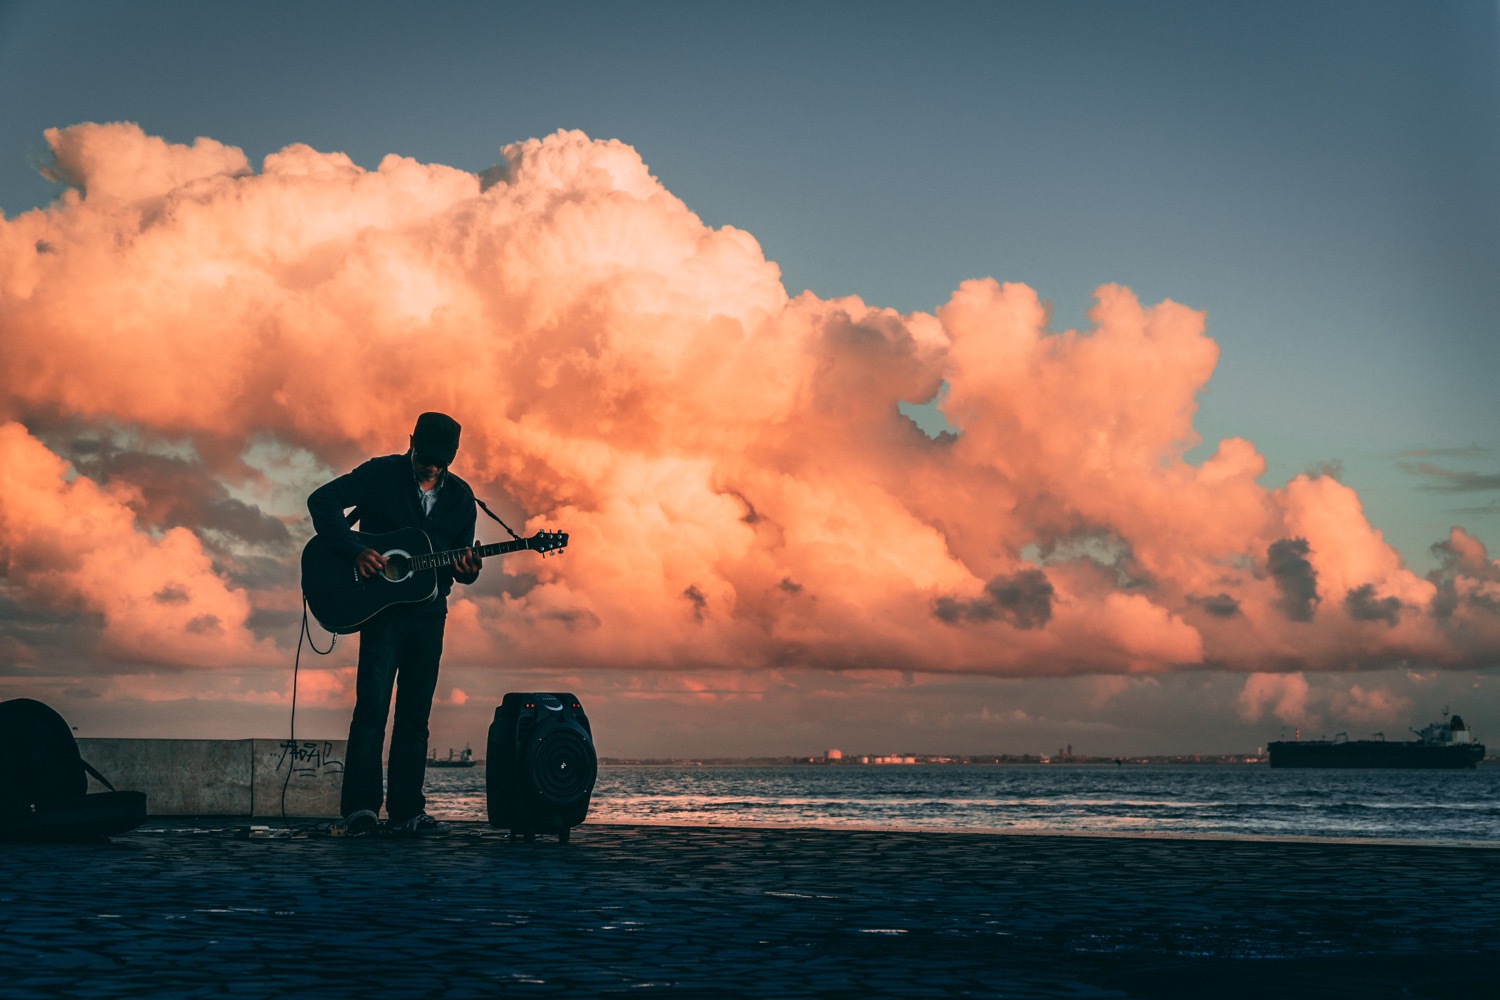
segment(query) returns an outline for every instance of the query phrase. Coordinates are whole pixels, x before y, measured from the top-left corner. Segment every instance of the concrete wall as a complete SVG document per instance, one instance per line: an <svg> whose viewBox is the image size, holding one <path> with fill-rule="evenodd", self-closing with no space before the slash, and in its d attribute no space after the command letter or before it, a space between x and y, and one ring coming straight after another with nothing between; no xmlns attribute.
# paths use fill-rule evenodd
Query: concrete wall
<svg viewBox="0 0 1500 1000"><path fill-rule="evenodd" d="M79 738L80 754L118 789L145 792L150 816L204 816L333 818L338 816L346 740L237 740L125 739ZM90 791L105 791L94 778L90 778Z"/></svg>

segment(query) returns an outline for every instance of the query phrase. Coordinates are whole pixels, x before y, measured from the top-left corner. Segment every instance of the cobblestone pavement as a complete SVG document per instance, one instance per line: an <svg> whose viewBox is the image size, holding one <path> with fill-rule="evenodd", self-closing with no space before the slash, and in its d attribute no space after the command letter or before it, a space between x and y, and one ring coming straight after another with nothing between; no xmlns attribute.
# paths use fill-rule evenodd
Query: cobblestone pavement
<svg viewBox="0 0 1500 1000"><path fill-rule="evenodd" d="M655 995L737 997L1383 997L1491 995L1500 959L1500 851L1485 847L584 825L568 843L514 841L480 823L459 823L444 840L335 839L315 832L281 839L239 839L233 826L154 820L142 829L99 845L0 845L0 995L10 1000L38 997L274 997L379 995L442 998Z"/></svg>

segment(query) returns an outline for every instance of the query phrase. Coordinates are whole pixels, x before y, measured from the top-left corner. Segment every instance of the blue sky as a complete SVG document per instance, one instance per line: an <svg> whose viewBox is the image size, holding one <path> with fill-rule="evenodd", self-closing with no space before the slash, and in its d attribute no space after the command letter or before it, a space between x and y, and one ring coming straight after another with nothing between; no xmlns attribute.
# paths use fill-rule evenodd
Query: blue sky
<svg viewBox="0 0 1500 1000"><path fill-rule="evenodd" d="M1205 458L1224 436L1246 437L1268 461L1262 485L1275 488L1306 469L1330 469L1357 492L1368 517L1420 575L1435 565L1428 548L1457 523L1500 555L1500 328L1500 3L1388 2L669 3L388 3L0 2L0 210L7 219L48 203L61 189L43 178L46 128L125 120L176 144L204 136L243 149L252 163L295 142L345 154L368 169L391 153L477 172L499 161L501 146L569 128L627 143L703 221L752 233L793 294L856 295L872 305L931 312L970 277L1026 283L1053 304L1053 329L1082 326L1098 285L1126 284L1148 305L1167 298L1203 311L1221 354L1196 420ZM963 751L986 745L991 729L956 721L946 744L879 745L870 734L910 733L979 704L1019 740L1001 749L1050 751L1067 742L1107 752L1247 749L1276 734L1265 717L1234 728L1242 677L1192 671L1095 687L1090 679L938 679L893 698L885 687L830 672L827 689L847 708L847 732L833 731L795 684L751 707L733 700L680 721L673 752L815 752L826 737L856 751ZM1355 694L1398 698L1385 718L1434 712L1449 698L1479 725L1500 716L1498 695L1478 672L1432 679L1395 667L1356 679ZM625 732L636 691L601 706L606 730ZM434 721L437 740L473 741L473 715ZM199 706L184 699L156 732L189 733ZM1313 701L1345 695L1327 675L1312 678ZM327 715L328 733L348 721L342 705Z"/></svg>
<svg viewBox="0 0 1500 1000"><path fill-rule="evenodd" d="M1494 3L760 3L733 8L704 4L2 3L0 11L0 207L8 217L47 202L56 190L37 174L46 127L125 119L174 142L205 135L244 149L252 162L294 141L345 153L368 168L389 152L477 171L496 161L500 145L570 127L633 144L665 185L710 223L747 229L781 267L788 290L851 295L904 311L934 309L966 277L1024 281L1053 303L1056 328L1079 325L1099 283L1126 283L1147 303L1170 298L1204 311L1223 355L1197 421L1208 446L1227 435L1247 436L1268 459L1268 485L1323 463L1338 463L1372 520L1418 569L1431 563L1425 548L1458 522L1500 549L1500 443L1492 378L1500 363L1500 16ZM1424 462L1454 475L1444 479L1412 471Z"/></svg>

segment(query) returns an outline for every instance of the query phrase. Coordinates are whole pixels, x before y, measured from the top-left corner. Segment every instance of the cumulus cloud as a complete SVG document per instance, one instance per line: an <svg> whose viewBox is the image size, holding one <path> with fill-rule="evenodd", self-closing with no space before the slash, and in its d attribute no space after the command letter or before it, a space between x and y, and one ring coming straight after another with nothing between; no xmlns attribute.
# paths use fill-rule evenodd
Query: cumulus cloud
<svg viewBox="0 0 1500 1000"><path fill-rule="evenodd" d="M1309 548L1306 538L1280 539L1272 543L1267 550L1267 569L1281 595L1279 606L1289 620L1304 622L1311 621L1316 607L1321 600L1317 591L1317 573L1307 556Z"/></svg>
<svg viewBox="0 0 1500 1000"><path fill-rule="evenodd" d="M1427 576L1436 591L1432 604L1434 614L1452 626L1464 623L1461 627L1482 632L1493 641L1500 637L1500 560L1491 560L1485 544L1455 525L1446 539L1433 545L1432 550L1441 564Z"/></svg>
<svg viewBox="0 0 1500 1000"><path fill-rule="evenodd" d="M1287 725L1298 724L1317 718L1310 714L1309 699L1311 687L1302 673L1277 674L1265 673L1254 673L1247 677L1239 698L1241 716L1248 721L1259 721L1268 714Z"/></svg>
<svg viewBox="0 0 1500 1000"><path fill-rule="evenodd" d="M29 471L0 490L7 600L17 607L85 616L72 627L109 659L234 664L264 656L255 623L296 621L296 548L310 531L299 502L317 483L371 455L401 451L416 412L444 409L466 428L455 469L528 533L548 526L571 534L565 556L507 556L454 602L450 659L561 668L883 669L1004 675L1149 673L1207 665L1243 670L1314 670L1397 663L1475 664L1493 653L1500 610L1494 565L1459 528L1444 544L1444 568L1430 580L1414 575L1365 518L1356 493L1329 475L1301 475L1276 490L1258 484L1266 463L1251 442L1231 437L1194 463L1196 401L1219 360L1201 312L1171 301L1144 305L1127 287L1101 286L1084 330L1054 330L1037 290L990 279L964 281L936 312L904 314L856 299L789 293L750 233L704 225L625 144L564 132L507 146L484 175L390 155L371 171L342 155L291 145L252 167L240 151L205 138L177 146L118 122L48 131L50 175L69 187L52 205L0 221L0 418L9 466ZM898 409L935 398L956 435L931 439ZM1254 706L1296 701L1287 688L1249 699Z"/></svg>
<svg viewBox="0 0 1500 1000"><path fill-rule="evenodd" d="M1375 596L1375 587L1371 584L1365 584L1347 593L1345 599L1345 608L1349 616L1355 620L1372 621L1382 621L1393 626L1398 623L1402 603L1395 597L1379 598Z"/></svg>
<svg viewBox="0 0 1500 1000"><path fill-rule="evenodd" d="M1413 712L1413 699L1382 686L1357 683L1345 685L1329 675L1323 675L1320 683L1314 684L1301 672L1284 674L1254 673L1246 677L1238 698L1239 714L1244 721L1254 723L1272 719L1286 726L1298 726L1325 738L1330 734L1321 732L1323 726L1351 727L1345 732L1356 739L1371 735L1352 727L1387 727L1381 732L1389 738L1399 738L1408 726Z"/></svg>
<svg viewBox="0 0 1500 1000"><path fill-rule="evenodd" d="M1011 575L999 575L986 584L983 597L963 602L950 597L939 597L934 606L934 613L940 620L952 624L962 621L1005 621L1020 629L1042 628L1051 619L1054 590L1043 571L1036 569L1026 569Z"/></svg>
<svg viewBox="0 0 1500 1000"><path fill-rule="evenodd" d="M155 535L144 530L121 492L106 490L87 478L71 475L67 466L13 420L0 425L0 464L16 473L0 493L0 552L9 589L42 608L82 615L95 622L103 656L143 663L209 667L263 663L269 650L252 638L244 626L250 611L249 596L221 579L194 533L178 526Z"/></svg>
<svg viewBox="0 0 1500 1000"><path fill-rule="evenodd" d="M1228 618L1239 614L1240 610L1239 601L1229 594L1222 592L1218 594L1201 597L1194 597L1190 598L1197 606L1209 614L1219 617Z"/></svg>
<svg viewBox="0 0 1500 1000"><path fill-rule="evenodd" d="M1410 698L1379 688L1368 688L1359 684L1352 684L1347 691L1338 693L1333 700L1333 708L1339 718L1361 725L1400 725L1403 731L1408 728L1413 706ZM1392 738L1398 738L1396 731L1386 735Z"/></svg>

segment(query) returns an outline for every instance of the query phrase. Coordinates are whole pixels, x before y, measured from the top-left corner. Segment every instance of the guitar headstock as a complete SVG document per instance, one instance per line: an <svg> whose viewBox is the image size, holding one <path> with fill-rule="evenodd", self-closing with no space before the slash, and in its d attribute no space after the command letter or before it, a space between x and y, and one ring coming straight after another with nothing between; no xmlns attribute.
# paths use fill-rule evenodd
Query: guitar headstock
<svg viewBox="0 0 1500 1000"><path fill-rule="evenodd" d="M552 531L539 531L526 540L526 548L544 555L550 552L561 551L568 543L568 534L564 532Z"/></svg>

